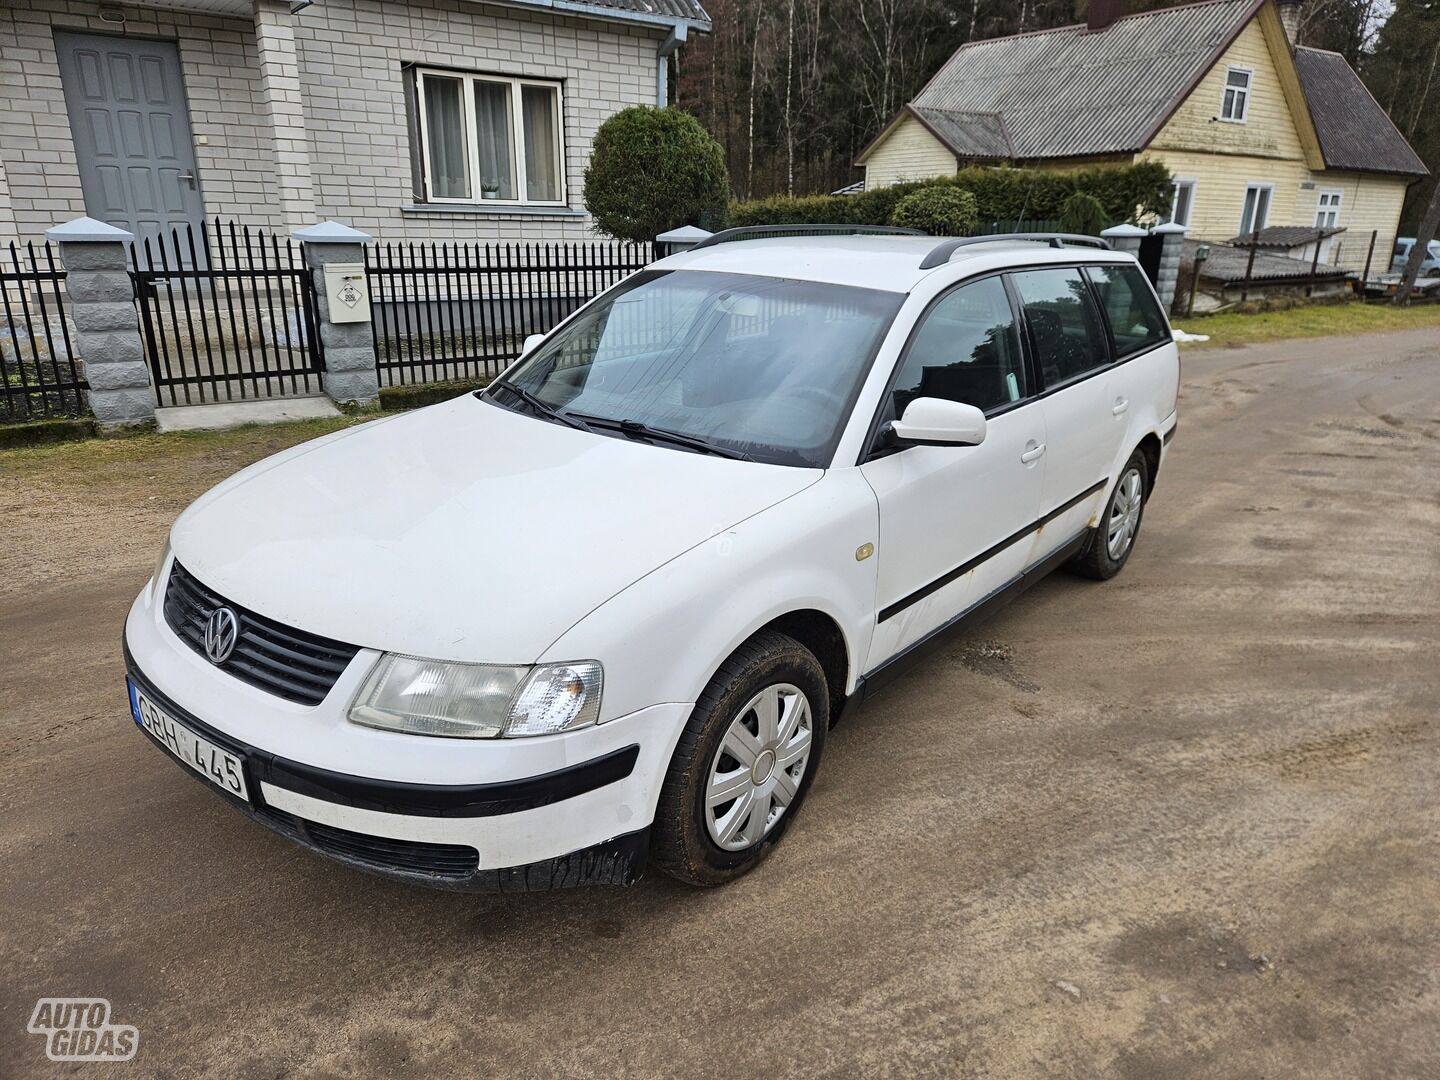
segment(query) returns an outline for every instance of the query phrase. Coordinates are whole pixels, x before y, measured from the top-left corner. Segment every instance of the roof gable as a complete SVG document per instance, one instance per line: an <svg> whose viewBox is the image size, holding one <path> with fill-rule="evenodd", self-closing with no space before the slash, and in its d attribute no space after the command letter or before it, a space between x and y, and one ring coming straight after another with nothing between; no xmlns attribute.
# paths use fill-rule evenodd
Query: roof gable
<svg viewBox="0 0 1440 1080"><path fill-rule="evenodd" d="M1343 56L1323 50L1302 47L1295 49L1295 60L1327 168L1351 171L1369 171L1421 176L1429 174L1427 168Z"/></svg>
<svg viewBox="0 0 1440 1080"><path fill-rule="evenodd" d="M1000 114L1014 158L1071 157L1130 152L1142 149L1167 116L1259 9L1264 0L1214 0L1126 17L1095 33L1078 26L969 43L959 48L911 104L919 111L938 110L953 114ZM984 132L974 141L985 142Z"/></svg>

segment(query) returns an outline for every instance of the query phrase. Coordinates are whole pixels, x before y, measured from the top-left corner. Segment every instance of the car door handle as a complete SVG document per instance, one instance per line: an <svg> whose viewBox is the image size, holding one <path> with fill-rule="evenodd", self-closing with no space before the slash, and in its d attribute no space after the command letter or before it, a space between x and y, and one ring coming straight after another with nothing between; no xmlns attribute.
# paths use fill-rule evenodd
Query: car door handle
<svg viewBox="0 0 1440 1080"><path fill-rule="evenodd" d="M1024 451L1020 456L1020 460L1024 463L1028 464L1040 458L1045 452L1046 448L1045 444L1038 444Z"/></svg>
<svg viewBox="0 0 1440 1080"><path fill-rule="evenodd" d="M1117 398L1112 410L1112 415L1117 417L1122 415L1129 409L1129 400L1123 398Z"/></svg>

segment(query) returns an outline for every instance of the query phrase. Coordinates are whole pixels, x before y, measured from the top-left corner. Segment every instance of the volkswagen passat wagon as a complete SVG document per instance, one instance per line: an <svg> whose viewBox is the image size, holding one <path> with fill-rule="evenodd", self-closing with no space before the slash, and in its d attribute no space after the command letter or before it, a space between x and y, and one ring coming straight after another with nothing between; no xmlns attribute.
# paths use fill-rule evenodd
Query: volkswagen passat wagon
<svg viewBox="0 0 1440 1080"><path fill-rule="evenodd" d="M1175 425L1179 360L1164 313L1133 257L1051 238L944 241L916 235L796 235L746 240L743 229L651 265L570 315L481 393L337 432L247 467L183 512L124 628L130 705L142 732L223 798L286 837L352 866L444 888L518 889L632 880L647 861L695 885L719 884L750 870L787 831L820 767L830 725L931 642L1061 564L1098 580L1117 574L1130 558Z"/></svg>

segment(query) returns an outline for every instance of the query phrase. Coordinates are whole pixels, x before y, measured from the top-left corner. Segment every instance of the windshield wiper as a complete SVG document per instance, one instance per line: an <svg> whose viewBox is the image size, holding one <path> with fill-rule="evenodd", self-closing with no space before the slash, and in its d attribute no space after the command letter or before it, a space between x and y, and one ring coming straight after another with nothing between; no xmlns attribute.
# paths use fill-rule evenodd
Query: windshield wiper
<svg viewBox="0 0 1440 1080"><path fill-rule="evenodd" d="M590 428L617 431L629 437L669 443L699 452L732 459L752 461L751 456L741 451L692 435L650 425L631 419L616 419L585 414L574 414L583 417Z"/></svg>
<svg viewBox="0 0 1440 1080"><path fill-rule="evenodd" d="M555 407L524 388L508 381L496 380L491 386L498 386L518 398L538 414L558 421L568 426L581 430L591 431L591 426L576 416Z"/></svg>

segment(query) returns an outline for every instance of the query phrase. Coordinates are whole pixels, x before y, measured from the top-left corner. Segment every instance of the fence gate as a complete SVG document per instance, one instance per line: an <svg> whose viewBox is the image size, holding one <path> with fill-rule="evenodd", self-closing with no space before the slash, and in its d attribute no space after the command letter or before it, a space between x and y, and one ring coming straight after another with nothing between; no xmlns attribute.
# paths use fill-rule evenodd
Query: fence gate
<svg viewBox="0 0 1440 1080"><path fill-rule="evenodd" d="M1141 239L1137 257L1141 267L1153 285L1159 286L1159 272L1164 243L1164 236L1151 232Z"/></svg>
<svg viewBox="0 0 1440 1080"><path fill-rule="evenodd" d="M299 247L293 241L233 224L210 223L200 228L171 229L168 237L131 246L133 279L149 367L161 407L320 393L323 352L317 329L317 309L312 275L304 266Z"/></svg>

